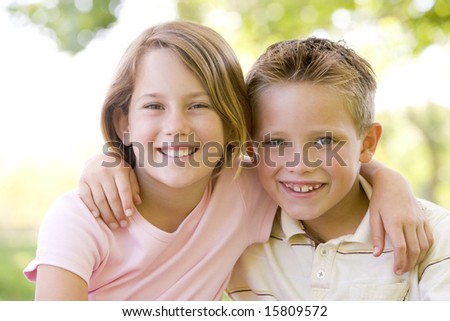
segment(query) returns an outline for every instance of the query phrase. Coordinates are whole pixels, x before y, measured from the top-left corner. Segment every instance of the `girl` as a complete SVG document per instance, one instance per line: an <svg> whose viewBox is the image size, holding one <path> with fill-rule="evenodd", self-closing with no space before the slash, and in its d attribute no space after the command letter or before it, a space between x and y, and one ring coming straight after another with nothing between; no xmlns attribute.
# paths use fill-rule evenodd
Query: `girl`
<svg viewBox="0 0 450 321"><path fill-rule="evenodd" d="M133 42L124 55L104 103L102 111L102 126L104 137L113 150L118 150L123 158L133 165L140 185L142 202L138 208L140 214L132 216L129 229L111 231L106 225L93 217L76 192L65 194L52 205L41 226L36 259L24 270L29 280L36 280L36 300L205 300L220 299L235 261L249 244L265 241L270 230L276 206L258 186L256 175L251 171L245 171L235 179L236 169L224 162L232 162L233 147L228 142L245 142L250 118L242 72L238 61L229 45L213 30L194 23L172 22L156 26L145 31Z"/></svg>

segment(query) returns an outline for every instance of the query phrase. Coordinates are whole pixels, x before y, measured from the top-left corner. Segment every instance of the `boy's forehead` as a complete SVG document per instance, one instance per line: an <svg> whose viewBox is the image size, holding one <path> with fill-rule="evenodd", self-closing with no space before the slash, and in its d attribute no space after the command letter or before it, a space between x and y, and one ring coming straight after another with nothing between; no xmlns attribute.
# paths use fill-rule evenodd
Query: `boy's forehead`
<svg viewBox="0 0 450 321"><path fill-rule="evenodd" d="M325 84L319 84L308 82L286 82L271 85L262 90L255 102L254 111L254 122L255 134L262 134L257 131L266 131L269 129L282 129L284 130L295 129L300 126L311 128L318 127L320 128L328 126L351 126L356 129L355 123L347 105L348 103L344 96L335 88Z"/></svg>

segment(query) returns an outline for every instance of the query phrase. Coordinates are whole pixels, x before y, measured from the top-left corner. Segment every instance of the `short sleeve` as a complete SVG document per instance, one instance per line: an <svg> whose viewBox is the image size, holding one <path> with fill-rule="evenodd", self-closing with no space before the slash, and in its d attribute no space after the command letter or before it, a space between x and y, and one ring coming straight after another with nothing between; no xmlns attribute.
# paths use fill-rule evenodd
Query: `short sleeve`
<svg viewBox="0 0 450 321"><path fill-rule="evenodd" d="M37 267L42 264L51 265L65 269L78 275L88 283L92 273L100 263L105 253L107 238L105 234L106 224L102 229L103 221L97 221L84 204L79 197L77 193L75 191L64 194L53 203L44 217L39 230L36 257L27 266L23 271L26 278L32 281L36 281L36 275Z"/></svg>

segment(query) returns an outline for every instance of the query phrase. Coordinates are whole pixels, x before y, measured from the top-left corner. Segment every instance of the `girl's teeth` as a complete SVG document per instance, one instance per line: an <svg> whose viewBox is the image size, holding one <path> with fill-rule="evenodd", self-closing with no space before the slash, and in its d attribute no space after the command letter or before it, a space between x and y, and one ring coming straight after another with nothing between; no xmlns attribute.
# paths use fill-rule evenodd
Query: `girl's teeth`
<svg viewBox="0 0 450 321"><path fill-rule="evenodd" d="M194 149L179 149L177 150L173 149L169 149L167 150L166 150L165 154L171 157L182 157L187 156L193 153Z"/></svg>

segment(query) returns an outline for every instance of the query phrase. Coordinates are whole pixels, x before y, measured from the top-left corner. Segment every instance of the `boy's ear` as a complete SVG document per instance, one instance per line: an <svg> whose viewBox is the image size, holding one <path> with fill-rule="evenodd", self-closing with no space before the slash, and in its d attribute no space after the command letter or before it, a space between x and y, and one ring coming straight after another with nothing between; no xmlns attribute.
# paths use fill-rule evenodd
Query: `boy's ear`
<svg viewBox="0 0 450 321"><path fill-rule="evenodd" d="M129 129L128 120L127 114L126 116L121 109L117 108L114 111L113 115L114 127L117 135L122 141L125 146L129 146L131 145Z"/></svg>
<svg viewBox="0 0 450 321"><path fill-rule="evenodd" d="M377 145L380 139L382 131L382 127L380 123L373 123L369 128L364 136L362 140L362 147L359 160L363 163L368 163L372 158L376 150Z"/></svg>

